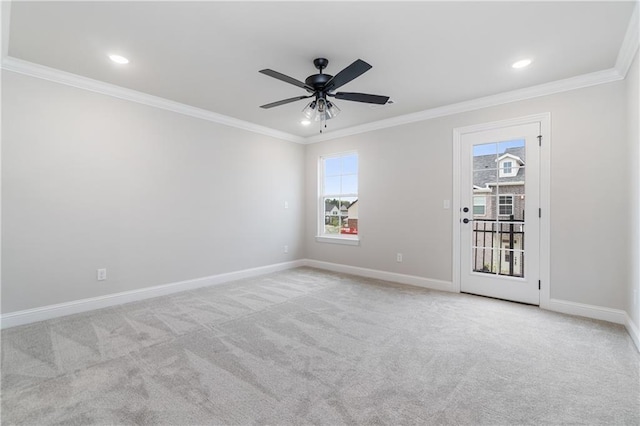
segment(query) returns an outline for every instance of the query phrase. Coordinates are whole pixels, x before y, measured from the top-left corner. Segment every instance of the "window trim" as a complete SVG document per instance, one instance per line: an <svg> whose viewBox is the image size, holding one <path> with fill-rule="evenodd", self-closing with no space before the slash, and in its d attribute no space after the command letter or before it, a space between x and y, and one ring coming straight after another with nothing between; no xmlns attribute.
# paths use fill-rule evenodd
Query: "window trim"
<svg viewBox="0 0 640 426"><path fill-rule="evenodd" d="M497 210L498 216L507 216L514 215L515 199L515 198L514 194L500 194L499 196L498 194L497 206ZM511 212L512 213L500 213L501 209L499 209L503 206L510 206ZM503 204L499 201L501 197L509 197L510 199L510 203L508 204Z"/></svg>
<svg viewBox="0 0 640 426"><path fill-rule="evenodd" d="M359 245L360 240L359 235L339 234L328 234L324 233L325 218L326 216L324 198L354 197L359 201L359 193L353 194L349 193L341 194L324 194L324 162L326 159L337 158L354 155L358 158L358 171L356 175L359 184L360 166L359 155L356 150L346 151L318 156L317 173L317 213L316 234L315 238L316 242L325 243L329 243L347 245Z"/></svg>
<svg viewBox="0 0 640 426"><path fill-rule="evenodd" d="M474 193L473 198L473 204L472 208L473 216L486 216L487 210L487 196L485 195L475 195ZM476 207L483 207L483 213L476 213L475 210ZM483 204L476 204L476 198L482 198L484 202Z"/></svg>
<svg viewBox="0 0 640 426"><path fill-rule="evenodd" d="M503 160L502 163L503 175L505 176L509 176L512 174L513 170L513 161L511 160Z"/></svg>

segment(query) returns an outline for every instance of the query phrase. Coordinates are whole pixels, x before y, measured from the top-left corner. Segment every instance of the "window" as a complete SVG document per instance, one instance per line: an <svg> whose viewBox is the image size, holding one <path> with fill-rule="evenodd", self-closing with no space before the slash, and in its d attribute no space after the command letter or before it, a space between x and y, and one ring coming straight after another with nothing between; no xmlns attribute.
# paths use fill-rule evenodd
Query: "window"
<svg viewBox="0 0 640 426"><path fill-rule="evenodd" d="M358 153L351 152L347 153L325 156L320 158L320 192L319 202L320 206L319 219L319 241L328 241L345 240L357 241L358 229L358 208L357 204L358 198ZM322 237L329 237L323 240Z"/></svg>
<svg viewBox="0 0 640 426"><path fill-rule="evenodd" d="M498 203L499 211L499 215L513 215L513 196L511 195L500 195L499 198Z"/></svg>
<svg viewBox="0 0 640 426"><path fill-rule="evenodd" d="M503 173L504 175L508 175L512 173L512 162L510 161L504 161L503 164Z"/></svg>
<svg viewBox="0 0 640 426"><path fill-rule="evenodd" d="M473 214L476 215L480 215L484 216L486 213L486 196L474 196L473 199L474 204L473 205Z"/></svg>

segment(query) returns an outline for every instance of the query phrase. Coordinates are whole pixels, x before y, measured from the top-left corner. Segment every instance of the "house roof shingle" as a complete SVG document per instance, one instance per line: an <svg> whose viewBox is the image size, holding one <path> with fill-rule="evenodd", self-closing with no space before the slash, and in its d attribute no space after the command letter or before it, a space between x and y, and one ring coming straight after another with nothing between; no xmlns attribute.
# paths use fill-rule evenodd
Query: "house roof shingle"
<svg viewBox="0 0 640 426"><path fill-rule="evenodd" d="M498 155L494 154L486 155L474 156L473 161L474 174L473 179L473 185L476 187L485 188L488 184L497 182L497 159L505 154L510 154L519 158L525 163L525 147L515 147L513 148L508 148ZM516 176L510 177L500 177L500 182L522 182L525 178L525 167L521 165Z"/></svg>

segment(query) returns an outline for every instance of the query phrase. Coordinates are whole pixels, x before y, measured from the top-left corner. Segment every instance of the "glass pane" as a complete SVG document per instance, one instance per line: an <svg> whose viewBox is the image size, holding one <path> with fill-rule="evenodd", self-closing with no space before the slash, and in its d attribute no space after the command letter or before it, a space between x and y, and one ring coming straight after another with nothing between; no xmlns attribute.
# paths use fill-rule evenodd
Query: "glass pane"
<svg viewBox="0 0 640 426"><path fill-rule="evenodd" d="M473 257L472 261L473 267L473 271L476 272L495 274L497 273L497 250L492 249L488 248L473 248Z"/></svg>
<svg viewBox="0 0 640 426"><path fill-rule="evenodd" d="M514 249L522 250L524 247L523 243L524 241L524 224L521 222L500 222L496 228L499 234L499 238L502 243L501 248Z"/></svg>
<svg viewBox="0 0 640 426"><path fill-rule="evenodd" d="M342 157L342 174L357 174L358 170L358 158L356 154Z"/></svg>
<svg viewBox="0 0 640 426"><path fill-rule="evenodd" d="M524 221L525 217L525 203L526 199L524 194L512 194L508 196L505 196L512 199L511 205L505 204L502 208L508 211L511 211L510 215L513 215L513 218L504 216L500 217L500 220L507 220Z"/></svg>
<svg viewBox="0 0 640 426"><path fill-rule="evenodd" d="M473 167L474 171L487 171L491 170L494 171L493 174L489 174L493 179L491 180L495 181L495 177L498 173L495 171L498 167L498 163L496 160L496 156L492 155L487 155L485 156L475 156L473 159Z"/></svg>
<svg viewBox="0 0 640 426"><path fill-rule="evenodd" d="M496 220L496 205L495 196L491 196L488 192L486 196L484 192L474 192L473 203L473 215L474 221L477 221L478 223L482 223L486 221ZM484 209L481 208L481 199L484 199ZM480 213L483 209L485 213Z"/></svg>
<svg viewBox="0 0 640 426"><path fill-rule="evenodd" d="M504 250L500 250L498 273L502 275L524 278L524 252L517 250Z"/></svg>
<svg viewBox="0 0 640 426"><path fill-rule="evenodd" d="M357 183L357 175L346 175L342 177L342 185L340 193L345 194L357 194L358 190Z"/></svg>
<svg viewBox="0 0 640 426"><path fill-rule="evenodd" d="M473 228L472 237L472 246L477 247L491 248L495 246L495 236L498 231L498 224L494 221L490 221L474 220L472 230Z"/></svg>
<svg viewBox="0 0 640 426"><path fill-rule="evenodd" d="M511 140L473 146L473 180L472 203L473 221L471 238L474 272L520 277L524 276L524 222L525 200L525 139L515 139Z"/></svg>
<svg viewBox="0 0 640 426"><path fill-rule="evenodd" d="M341 171L341 158L325 158L324 161L325 171L324 176L333 176L340 175Z"/></svg>
<svg viewBox="0 0 640 426"><path fill-rule="evenodd" d="M503 195L501 194L497 196L497 210L498 218L503 221L508 220L512 220L515 218L511 216L515 214L515 198L513 194L507 194Z"/></svg>
<svg viewBox="0 0 640 426"><path fill-rule="evenodd" d="M477 216L484 216L486 215L486 211L487 197L485 196L474 196L473 199L473 213L474 217Z"/></svg>
<svg viewBox="0 0 640 426"><path fill-rule="evenodd" d="M513 161L516 156L516 162L518 158L523 164L525 161L525 138L508 141L498 142L498 156L502 157L507 154Z"/></svg>
<svg viewBox="0 0 640 426"><path fill-rule="evenodd" d="M335 198L325 198L324 201L325 208L324 227L324 234L339 234L341 225L340 200Z"/></svg>
<svg viewBox="0 0 640 426"><path fill-rule="evenodd" d="M474 165L476 157L487 157L491 161L492 161L494 165L490 167L495 167L495 160L497 156L498 144L496 143L490 143L486 144L479 144L473 146Z"/></svg>
<svg viewBox="0 0 640 426"><path fill-rule="evenodd" d="M341 226L340 233L350 235L358 235L358 209L357 198L353 197L346 197L341 199L340 203L342 215L341 216Z"/></svg>
<svg viewBox="0 0 640 426"><path fill-rule="evenodd" d="M497 182L504 184L511 183L511 184L525 181L525 167L518 164L513 164L512 169L512 176L508 176L501 172L505 169L500 169L500 173L498 175Z"/></svg>
<svg viewBox="0 0 640 426"><path fill-rule="evenodd" d="M340 176L332 176L330 177L325 177L324 182L324 194L340 194L341 180Z"/></svg>
<svg viewBox="0 0 640 426"><path fill-rule="evenodd" d="M473 172L473 184L474 188L489 188L494 185L498 182L498 170L494 168L494 169L477 170Z"/></svg>

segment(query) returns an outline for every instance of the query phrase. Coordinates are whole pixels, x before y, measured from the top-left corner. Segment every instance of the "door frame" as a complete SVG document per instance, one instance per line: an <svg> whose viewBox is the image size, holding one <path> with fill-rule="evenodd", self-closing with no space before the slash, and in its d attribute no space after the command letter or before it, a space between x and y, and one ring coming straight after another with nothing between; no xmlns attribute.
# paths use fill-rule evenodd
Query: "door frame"
<svg viewBox="0 0 640 426"><path fill-rule="evenodd" d="M551 215L550 206L550 176L551 114L549 112L521 117L454 128L453 133L453 194L452 209L453 251L452 274L453 288L455 292L461 292L461 234L460 230L461 218L461 193L460 189L461 175L461 143L463 135L480 131L493 130L505 127L536 123L540 123L542 139L540 150L540 169L539 174L540 182L540 202L541 216L540 221L539 256L540 298L539 307L545 309L549 309L550 301L550 219Z"/></svg>

